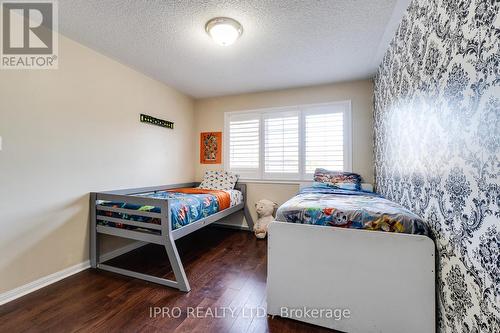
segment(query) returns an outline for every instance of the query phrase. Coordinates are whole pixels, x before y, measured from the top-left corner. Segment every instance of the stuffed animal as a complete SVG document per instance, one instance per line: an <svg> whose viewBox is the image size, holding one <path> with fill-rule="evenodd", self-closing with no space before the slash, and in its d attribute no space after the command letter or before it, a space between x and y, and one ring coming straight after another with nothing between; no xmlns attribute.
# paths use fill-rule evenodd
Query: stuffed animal
<svg viewBox="0 0 500 333"><path fill-rule="evenodd" d="M263 199L258 201L255 205L258 216L257 222L254 226L254 233L257 238L261 239L265 238L267 234L268 226L274 219L273 215L274 211L277 206L275 202L265 199Z"/></svg>

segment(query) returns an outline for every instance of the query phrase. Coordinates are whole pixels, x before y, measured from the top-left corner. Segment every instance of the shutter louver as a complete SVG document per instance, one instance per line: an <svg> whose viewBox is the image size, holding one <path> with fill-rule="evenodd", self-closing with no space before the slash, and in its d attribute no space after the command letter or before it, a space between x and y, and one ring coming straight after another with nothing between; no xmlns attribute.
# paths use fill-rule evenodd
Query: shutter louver
<svg viewBox="0 0 500 333"><path fill-rule="evenodd" d="M264 115L264 173L267 178L282 178L286 177L293 178L297 178L299 173L299 119L298 112L288 112L284 113L275 113Z"/></svg>
<svg viewBox="0 0 500 333"><path fill-rule="evenodd" d="M230 169L239 172L241 176L254 177L258 177L259 163L260 118L257 116L231 116L229 124L229 159Z"/></svg>
<svg viewBox="0 0 500 333"><path fill-rule="evenodd" d="M305 116L305 174L313 174L316 168L322 168L341 171L344 170L344 134L343 113L340 112L325 114L310 114Z"/></svg>

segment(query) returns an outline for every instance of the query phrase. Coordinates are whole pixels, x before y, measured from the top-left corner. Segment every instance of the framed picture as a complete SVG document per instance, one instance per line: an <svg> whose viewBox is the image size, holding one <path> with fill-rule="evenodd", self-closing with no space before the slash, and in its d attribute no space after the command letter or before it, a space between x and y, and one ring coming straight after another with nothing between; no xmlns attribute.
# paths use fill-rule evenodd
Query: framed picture
<svg viewBox="0 0 500 333"><path fill-rule="evenodd" d="M200 136L200 163L205 164L221 164L222 148L222 132L203 132Z"/></svg>

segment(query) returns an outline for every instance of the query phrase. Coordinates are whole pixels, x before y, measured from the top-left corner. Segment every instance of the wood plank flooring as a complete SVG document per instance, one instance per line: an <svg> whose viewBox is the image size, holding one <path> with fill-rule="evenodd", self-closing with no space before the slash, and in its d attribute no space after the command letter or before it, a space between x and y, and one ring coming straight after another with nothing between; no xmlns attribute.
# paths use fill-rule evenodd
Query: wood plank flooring
<svg viewBox="0 0 500 333"><path fill-rule="evenodd" d="M253 333L268 332L331 332L333 331L295 321L276 317L259 316L257 310L263 312L266 306L265 291L267 255L266 240L257 240L250 232L211 227L194 233L178 241L178 246L192 290L188 293L107 272L90 269L77 274L0 307L0 332L205 332ZM163 246L148 245L112 260L114 265L169 278L173 277ZM155 311L169 308L169 313L155 315Z"/></svg>

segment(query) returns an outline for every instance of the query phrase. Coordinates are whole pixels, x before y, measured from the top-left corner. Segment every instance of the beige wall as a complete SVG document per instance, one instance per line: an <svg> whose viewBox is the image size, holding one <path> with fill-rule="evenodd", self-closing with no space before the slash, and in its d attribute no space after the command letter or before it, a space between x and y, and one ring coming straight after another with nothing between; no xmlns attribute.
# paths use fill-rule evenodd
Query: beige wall
<svg viewBox="0 0 500 333"><path fill-rule="evenodd" d="M366 182L373 183L373 85L371 79L351 82L265 92L221 97L201 99L195 101L195 130L197 134L204 131L224 131L224 112L274 107L291 106L304 104L323 103L337 101L352 100L352 122L353 154L352 159L353 171L361 174ZM221 165L203 165L199 163L199 137L195 145L195 156L197 160L196 175L197 179L201 179L205 170L221 168Z"/></svg>
<svg viewBox="0 0 500 333"><path fill-rule="evenodd" d="M145 186L184 181L192 181L194 176L194 155L189 153L194 144L196 134L193 128L193 101L184 95L119 63L60 36L59 70L0 71L0 135L3 140L3 149L0 153L0 293L84 261L88 259L88 192L101 190ZM138 117L143 112L175 122L175 129L171 130L140 123Z"/></svg>
<svg viewBox="0 0 500 333"><path fill-rule="evenodd" d="M362 175L365 182L373 183L373 85L371 79L351 82L282 90L220 97L201 99L195 101L195 130L197 138L193 153L196 160L196 180L202 180L204 171L211 169L221 169L224 165L207 165L199 163L199 133L206 131L224 131L224 112L273 107L291 106L304 104L323 103L337 101L352 100L352 124L353 154L352 159L353 171ZM280 204L298 192L299 184L268 184L248 183L249 188L248 203L254 217L253 208L255 201L264 198L275 201ZM230 222L239 224L243 223L242 216Z"/></svg>
<svg viewBox="0 0 500 333"><path fill-rule="evenodd" d="M297 183L282 183L278 184L274 183L265 183L247 182L247 204L254 223L258 217L255 211L255 203L261 199L268 199L273 201L280 205L282 204L293 196L299 191L300 185ZM242 212L240 212L229 216L223 220L219 221L218 223L246 228L247 224Z"/></svg>

